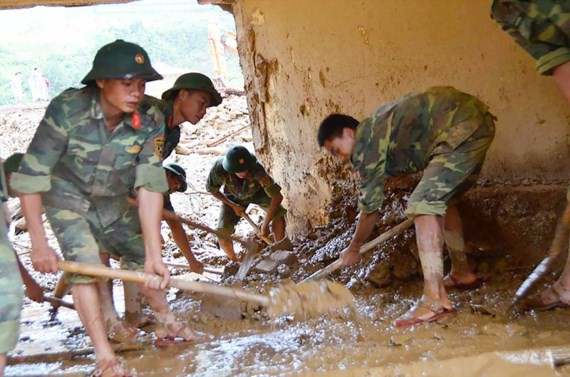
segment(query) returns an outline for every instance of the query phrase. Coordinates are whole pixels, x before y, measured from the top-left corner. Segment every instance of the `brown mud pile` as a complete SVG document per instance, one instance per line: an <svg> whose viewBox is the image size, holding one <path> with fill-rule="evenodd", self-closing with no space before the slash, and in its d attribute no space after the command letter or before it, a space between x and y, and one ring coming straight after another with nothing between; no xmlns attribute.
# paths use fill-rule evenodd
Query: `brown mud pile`
<svg viewBox="0 0 570 377"><path fill-rule="evenodd" d="M145 336L143 350L122 353L127 365L143 376L276 376L280 375L387 376L437 376L460 375L467 376L570 375L570 370L564 367L555 370L540 352L523 351L565 346L570 338L570 309L543 313L507 313L507 308L517 287L547 250L556 221L564 205L565 186L562 182L483 182L459 204L464 216L469 259L477 273L489 280L481 288L468 292L452 292L451 297L460 315L443 323L407 329L392 329L391 322L411 307L421 294L422 281L414 230L410 228L367 253L357 266L333 273L329 278L347 285L356 298L356 308L304 320L289 316L271 320L258 306L171 289L168 297L176 314L198 330L211 335L211 339L201 344L163 349L154 348L152 336ZM305 237L293 240L291 253L283 253L271 269L259 264L277 253L264 248L243 282L237 282L233 276L238 266L230 263L216 246L216 238L202 231L186 228L193 251L205 265L226 268L220 283L230 286L236 285L263 294L287 281L297 282L334 261L350 241L356 222L356 182L350 169L342 168L343 180L335 183L333 201L327 209L328 223L308 230ZM178 213L215 228L218 215L218 201L204 193L204 184L211 165L230 145L238 143L251 147L250 130L240 131L249 121L244 97L230 96L221 107L211 110L199 125L184 125L180 151L171 159L186 168L190 187L187 193L173 195L173 204ZM71 352L91 347L75 311L61 308L56 321L49 321L48 304L33 303L26 299L23 312L21 341L11 356L63 353L58 360L11 365L7 369L7 375L85 374L93 370L93 355L69 358ZM42 109L27 110L10 108L0 111L2 125L1 156L5 157L15 151L23 151L43 113ZM383 215L370 239L403 221L406 201L418 177L388 181ZM186 263L171 239L169 229L164 224L165 261ZM14 236L14 247L22 255L30 249L29 235L24 232ZM48 294L52 290L57 277L33 273ZM237 228L237 236L254 238L249 225L243 220ZM115 299L119 313L124 311L124 298L116 282ZM181 269L172 269L173 274L193 279L198 277ZM250 212L258 224L264 212L254 207ZM219 278L209 274L202 281L218 282ZM23 255L24 264L31 270L28 256ZM231 136L216 146L216 141L227 135ZM50 234L50 244L58 245Z"/></svg>

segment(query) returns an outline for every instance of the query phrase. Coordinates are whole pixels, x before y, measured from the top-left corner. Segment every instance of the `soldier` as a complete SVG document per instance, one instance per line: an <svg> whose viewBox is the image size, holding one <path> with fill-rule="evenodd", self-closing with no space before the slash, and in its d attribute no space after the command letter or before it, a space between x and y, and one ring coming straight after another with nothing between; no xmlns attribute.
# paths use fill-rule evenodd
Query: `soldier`
<svg viewBox="0 0 570 377"><path fill-rule="evenodd" d="M155 107L142 103L146 82L163 78L153 68L144 49L133 43L118 40L101 48L96 54L92 69L82 81L84 88L67 90L51 101L18 170L12 177L12 187L19 192L32 240L32 261L37 271L54 273L58 271L58 256L47 242L40 217L42 204L65 259L84 263L99 264L101 250L120 256L123 268L161 275L162 279L155 280L139 287L155 312L158 323L156 329L157 345L166 345L177 339L194 342L198 337L194 331L184 324L177 321L168 307L164 290L169 283L169 273L161 258L160 220L163 203L162 193L167 191L167 181L161 164L164 141L164 120L161 112ZM97 366L103 377L128 374L115 355L106 336L102 311L112 307L109 286L89 276L71 274L70 279L75 306L95 348ZM138 212L127 204L127 196L134 187L141 202Z"/></svg>
<svg viewBox="0 0 570 377"><path fill-rule="evenodd" d="M163 150L163 158L167 159L178 144L180 139L180 125L187 121L193 124L197 124L206 114L207 108L221 104L222 100L220 93L216 90L211 80L205 75L198 73L186 73L177 78L173 87L169 89L162 94L162 101L152 97L147 97L154 105L158 106L165 116L166 125L165 132L165 140Z"/></svg>
<svg viewBox="0 0 570 377"><path fill-rule="evenodd" d="M570 104L570 2L563 0L494 0L491 5L491 16L507 33L511 35L520 46L535 59L538 73L542 75L551 75L565 97Z"/></svg>
<svg viewBox="0 0 570 377"><path fill-rule="evenodd" d="M23 265L18 256L17 258L18 267L25 286L25 295L31 300L38 302L43 302L44 300L43 290ZM17 171L23 155L22 153L15 153L8 157L4 162L5 181L7 190L6 191L9 197L14 197L18 194L10 187L11 176L13 172ZM10 222L10 214L8 214L8 225Z"/></svg>
<svg viewBox="0 0 570 377"><path fill-rule="evenodd" d="M244 146L234 146L229 149L224 158L217 159L211 168L205 188L216 198L222 202L217 229L224 234L230 235L234 233L235 227L245 212L249 204L257 204L267 211L261 230L261 235L265 236L269 234L270 223L276 242L284 239L286 226L285 217L286 211L281 205L283 198L280 187L267 173L255 157ZM239 261L235 254L232 241L219 238L219 243L222 249L232 261ZM223 186L223 192L219 191Z"/></svg>
<svg viewBox="0 0 570 377"><path fill-rule="evenodd" d="M417 304L392 324L399 327L435 321L456 313L446 293L446 287L471 287L477 284L478 278L471 270L465 254L461 220L455 204L459 197L475 183L494 134L494 117L488 110L487 106L474 97L450 87L434 87L421 92L408 94L379 108L373 115L361 122L347 115L333 114L324 119L318 131L318 144L346 163L351 162L361 176L359 207L361 212L355 233L350 244L341 254L343 265L348 266L357 263L360 258L359 249L370 234L380 215L379 209L384 201L384 181L388 176L396 177L422 171L424 175L410 197L406 214L414 219L418 247L424 278L424 295ZM450 253L452 264L451 271L444 280L442 251L444 241Z"/></svg>
<svg viewBox="0 0 570 377"><path fill-rule="evenodd" d="M510 0L493 0L491 7L492 17L507 33L511 35L520 46L536 60L537 70L539 74L552 76L555 82L562 92L566 100L570 105L570 2L557 0L528 0L524 1ZM562 273L558 280L544 291L537 299L528 300L524 307L529 310L547 310L561 307L565 308L570 306L570 256ZM570 201L570 186L566 197ZM570 210L570 202L566 210Z"/></svg>
<svg viewBox="0 0 570 377"><path fill-rule="evenodd" d="M0 377L4 375L4 370L6 363L6 354L15 348L19 337L20 319L20 314L23 296L22 280L17 268L17 258L10 245L7 235L7 220L8 222L7 210L4 203L7 199L7 185L4 178L3 164L0 162L0 199L2 203L2 219L0 219L0 328Z"/></svg>
<svg viewBox="0 0 570 377"><path fill-rule="evenodd" d="M175 211L170 198L170 195L175 192L185 192L188 186L186 180L186 172L183 167L175 163L169 163L164 165L164 167L169 188L167 193L164 197L164 209L173 212ZM204 267L201 262L196 259L191 250L185 231L180 223L172 220L166 220L172 232L172 235L176 244L189 263L190 270L201 275Z"/></svg>

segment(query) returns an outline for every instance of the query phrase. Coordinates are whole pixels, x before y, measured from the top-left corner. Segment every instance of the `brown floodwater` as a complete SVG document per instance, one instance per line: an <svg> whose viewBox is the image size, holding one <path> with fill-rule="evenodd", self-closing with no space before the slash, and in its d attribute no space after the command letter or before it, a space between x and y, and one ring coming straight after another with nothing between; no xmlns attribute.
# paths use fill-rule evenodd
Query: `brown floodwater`
<svg viewBox="0 0 570 377"><path fill-rule="evenodd" d="M169 299L175 312L198 330L211 335L211 339L201 344L160 349L149 344L139 351L121 354L127 366L136 370L139 376L281 376L300 375L363 376L570 376L570 370L563 368L554 369L547 350L570 344L570 310L559 310L548 312L505 315L512 291L504 284L487 284L473 292L450 294L460 312L458 316L443 323L401 329L391 328L391 321L410 307L421 292L421 282L410 282L396 292L363 287L356 292L356 309L299 321L289 317L268 320L261 312L248 308L243 311L243 319L219 319L202 306L199 296L171 290ZM74 311L61 307L57 322L49 322L48 304L27 304L23 313L21 341L13 355L57 352L88 347L89 342ZM83 375L93 370L93 355L71 360L43 363L30 363L7 366L7 376L41 375L52 374ZM121 289L115 289L118 310L123 311ZM557 351L570 355L570 347ZM145 340L151 342L151 335Z"/></svg>

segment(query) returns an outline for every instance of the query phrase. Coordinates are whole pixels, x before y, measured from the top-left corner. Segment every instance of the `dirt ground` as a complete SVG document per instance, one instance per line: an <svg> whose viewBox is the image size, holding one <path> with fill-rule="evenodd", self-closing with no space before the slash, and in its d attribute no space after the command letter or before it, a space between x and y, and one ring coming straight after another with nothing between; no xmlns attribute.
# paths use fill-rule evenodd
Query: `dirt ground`
<svg viewBox="0 0 570 377"><path fill-rule="evenodd" d="M359 265L333 274L330 279L346 284L356 298L356 308L304 320L286 316L271 320L257 306L171 289L168 298L176 315L211 338L201 344L160 349L152 344L152 327L146 327L138 349L120 353L128 367L134 368L140 376L288 376L292 375L367 376L570 376L570 366L554 368L552 361L570 357L570 310L535 313L508 312L508 306L517 287L548 248L554 224L564 200L564 185L560 182L480 182L479 186L470 192L460 206L464 213L470 261L478 275L488 281L481 287L471 292L451 292L451 297L460 315L444 322L407 329L392 328L390 322L411 307L421 294L422 282L413 229L409 229L368 253ZM250 273L242 283L232 277L238 266L229 262L216 246L216 238L202 231L187 229L194 253L206 265L227 271L221 276L206 274L201 277L173 267L172 275L227 286L242 286L249 291L265 293L287 281L297 282L332 262L349 242L357 214L354 182L348 178L335 189L336 196L328 209L330 223L310 230L305 237L293 240L292 256L269 272L256 264L272 255L268 248L262 251ZM253 150L245 97L230 95L219 108L212 109L198 125L184 125L181 147L171 160L179 163L187 170L190 186L186 193L173 195L173 204L179 214L215 228L219 204L203 190L209 167L233 144L244 144ZM47 303L38 304L25 299L20 342L10 357L10 364L6 370L8 376L53 375L86 375L93 371L94 361L90 345L75 311L61 307L55 320L51 320ZM0 108L0 155L3 159L13 152L25 149L44 110L42 106ZM374 237L404 220L403 209L416 177L389 182L384 214L374 233ZM14 247L28 268L33 271L27 253L30 247L29 235L24 231L12 235ZM164 259L170 262L186 263L171 239L167 226L163 225L165 244ZM48 294L53 291L57 277L32 273ZM120 313L124 311L121 283L115 282L115 303ZM241 222L237 230L237 236L254 239L248 223ZM260 222L264 212L254 207L249 211L255 221ZM231 137L216 146L216 140L233 133ZM50 232L50 242L57 250L57 244Z"/></svg>

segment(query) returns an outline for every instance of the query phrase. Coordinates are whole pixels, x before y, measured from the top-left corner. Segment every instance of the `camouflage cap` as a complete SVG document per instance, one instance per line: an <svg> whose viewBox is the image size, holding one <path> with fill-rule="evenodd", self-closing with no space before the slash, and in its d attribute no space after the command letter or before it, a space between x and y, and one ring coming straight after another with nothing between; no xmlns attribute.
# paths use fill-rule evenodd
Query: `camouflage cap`
<svg viewBox="0 0 570 377"><path fill-rule="evenodd" d="M181 187L176 191L181 192L185 192L187 189L188 185L186 179L186 172L184 168L178 164L174 163L170 163L163 165L163 168L168 171L177 176L180 181L181 185Z"/></svg>
<svg viewBox="0 0 570 377"><path fill-rule="evenodd" d="M21 162L23 158L24 154L20 153L14 153L5 160L3 164L5 173L6 175L11 174L17 171Z"/></svg>
<svg viewBox="0 0 570 377"><path fill-rule="evenodd" d="M114 42L107 44L99 49L94 59L92 69L80 83L88 84L98 79L110 79L133 78L143 79L147 81L159 80L163 78L152 66L148 55L144 49L138 45L118 39Z"/></svg>
<svg viewBox="0 0 570 377"><path fill-rule="evenodd" d="M246 171L251 169L255 164L257 160L255 156L250 153L248 149L242 146L234 146L229 149L224 158L222 162L222 165L225 170L230 173L238 173Z"/></svg>
<svg viewBox="0 0 570 377"><path fill-rule="evenodd" d="M213 83L208 76L196 72L184 74L177 78L172 88L169 89L162 94L162 98L165 100L172 100L180 89L199 90L209 93L212 99L210 106L217 106L222 103L222 98L219 92L215 88Z"/></svg>

